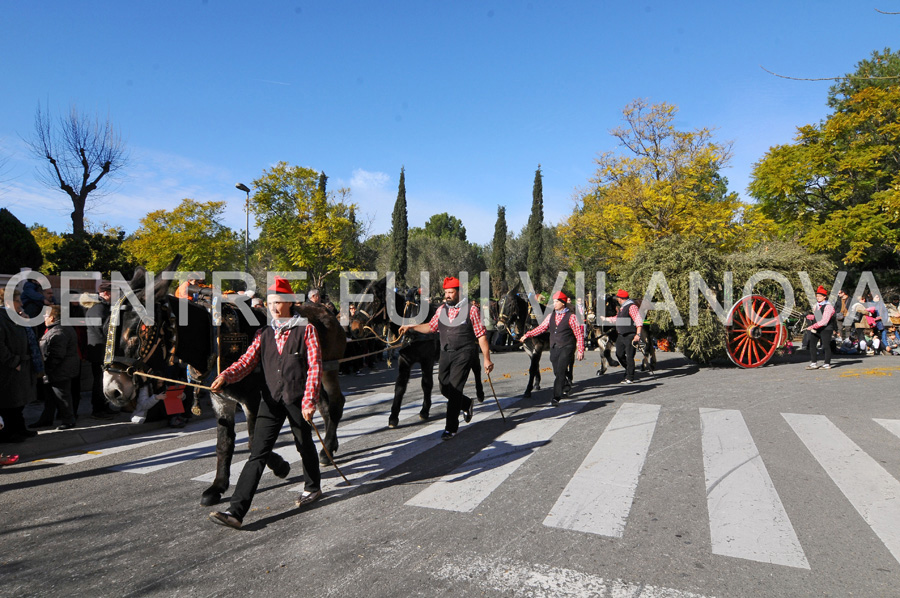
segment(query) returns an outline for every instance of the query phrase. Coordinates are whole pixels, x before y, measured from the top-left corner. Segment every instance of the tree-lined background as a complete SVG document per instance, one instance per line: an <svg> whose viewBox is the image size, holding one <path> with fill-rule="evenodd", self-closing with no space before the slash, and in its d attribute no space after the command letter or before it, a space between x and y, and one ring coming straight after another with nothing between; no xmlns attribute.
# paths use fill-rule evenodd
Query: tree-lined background
<svg viewBox="0 0 900 598"><path fill-rule="evenodd" d="M544 222L543 177L540 165L533 172L531 213L522 230L509 231L505 198L498 198L494 238L484 245L468 240L463 214L435 213L420 226L409 226L407 209L416 202L415 174L402 167L390 231L371 231L349 189L327 189L327 174L311 167L279 163L262 171L252 185L248 204L259 234L250 244L250 271L261 286L268 270L307 271L309 283L336 295L340 271L395 271L399 287L420 287L419 272L430 272L430 293L437 295L442 277L468 272L471 291L479 291L479 272L489 271L493 298L519 281L519 272L526 271L538 292L549 292L558 271L585 271L590 286L595 270L609 272L609 286L623 286L640 295L655 270L665 273L680 309L687 311L687 272L698 270L722 298L724 273L731 270L737 290L756 269L771 269L791 277L803 297L795 272L807 269L818 283L829 286L837 269L850 271L847 286L868 269L883 286L897 289L900 251L900 54L886 48L859 62L855 71L837 79L824 99L831 111L821 123L799 123L794 143L771 147L755 164L746 202L730 190L723 172L729 163L731 143L716 135L715 122L694 130L678 129L677 105L636 99L623 108L621 124L598 147L594 174L573 195L570 215L556 223ZM127 152L114 125L73 110L57 120L39 106L31 146L44 167L43 178L72 204L72 230L55 232L35 223L29 229L6 210L0 210L0 227L7 242L0 269L11 273L26 265L50 274L71 270L121 271L126 274L139 264L157 271L177 252L185 255L184 270L244 270L244 232L223 225L223 204L184 198L178 208L147 213L133 233L89 219L91 200L103 194L105 184L129 166ZM721 351L711 338L719 332L708 309L700 318L709 324L692 331L675 329L664 315L653 315L659 328L677 337L680 348L700 362ZM574 292L574 276L568 276L565 289Z"/></svg>

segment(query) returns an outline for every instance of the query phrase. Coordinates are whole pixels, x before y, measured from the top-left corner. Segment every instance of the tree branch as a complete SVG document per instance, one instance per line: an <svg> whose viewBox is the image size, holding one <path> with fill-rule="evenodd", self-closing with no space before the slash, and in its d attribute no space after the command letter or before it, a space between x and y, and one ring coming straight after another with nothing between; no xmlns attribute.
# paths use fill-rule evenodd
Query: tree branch
<svg viewBox="0 0 900 598"><path fill-rule="evenodd" d="M852 80L893 80L900 79L900 75L890 76L877 76L863 77L844 75L835 77L809 78L794 77L778 74L760 65L760 68L770 74L780 78L799 81L829 81Z"/></svg>

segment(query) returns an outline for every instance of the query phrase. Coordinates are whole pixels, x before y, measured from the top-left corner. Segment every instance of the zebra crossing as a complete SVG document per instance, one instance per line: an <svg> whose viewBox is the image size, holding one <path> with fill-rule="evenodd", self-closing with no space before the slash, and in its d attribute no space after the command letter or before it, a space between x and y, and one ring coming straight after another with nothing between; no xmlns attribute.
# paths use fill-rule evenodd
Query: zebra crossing
<svg viewBox="0 0 900 598"><path fill-rule="evenodd" d="M812 567L740 410L700 408L696 413L701 431L699 440L705 483L710 545L712 554L807 570ZM629 516L664 406L627 402L617 407L609 422L589 449L585 441L585 457L541 522L546 527L619 539L628 534ZM405 502L406 507L468 513L475 511L590 403L572 401L555 408L538 409L502 433L479 452L438 479L433 480ZM842 494L898 563L900 559L900 482L824 415L785 413L781 417ZM330 495L342 494L377 480L380 485L401 474L391 473L442 443L443 418L408 427L406 434L395 434L369 450L352 452L353 442L384 431L392 393L374 393L348 402L339 434L345 459L338 461L349 486L329 467L323 473L323 490ZM186 439L215 425L207 423L195 429L152 434L93 449L82 454L43 460L58 465L70 465L112 454L127 457L107 470L144 476L215 454L215 438L128 461L126 452L175 439ZM900 420L874 419L870 420L889 433L883 436L894 449L900 445ZM421 402L410 401L401 410L401 420L414 419ZM487 402L477 408L481 421L497 414L497 405ZM291 444L277 449L292 464L300 458ZM504 397L498 401L505 411L514 407L521 397ZM191 478L193 482L211 483L215 470ZM232 463L232 481L236 480L245 460ZM455 442L462 442L471 426L463 426ZM238 434L237 443L247 441L246 430ZM293 493L302 489L302 484L285 489Z"/></svg>

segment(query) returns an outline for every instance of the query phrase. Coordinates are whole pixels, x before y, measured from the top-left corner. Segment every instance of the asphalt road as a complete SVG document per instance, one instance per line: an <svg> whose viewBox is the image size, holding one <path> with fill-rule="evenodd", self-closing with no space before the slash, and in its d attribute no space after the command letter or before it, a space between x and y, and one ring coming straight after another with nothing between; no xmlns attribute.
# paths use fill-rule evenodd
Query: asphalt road
<svg viewBox="0 0 900 598"><path fill-rule="evenodd" d="M337 463L354 484L347 489L332 468L324 468L326 498L302 511L292 506L303 480L289 433L282 434L278 449L296 464L286 481L267 473L241 532L211 524L198 499L214 466L212 421L198 421L179 433L160 429L0 469L0 596L423 596L552 597L567 596L718 597L900 596L900 359L892 357L841 357L832 371L805 371L805 362L780 360L761 369L695 368L677 354L662 354L656 376L641 375L635 385L621 385L621 367L597 378L596 352L575 367L575 395L557 408L549 407L549 389L522 400L527 358L521 353L496 355L493 382L508 421L502 421L491 395L452 441L440 442L444 401L436 395L430 422L417 419L421 393L417 377L411 381L400 429L386 429L394 371L385 370L340 379L349 398ZM243 442L235 455L236 470L248 452ZM553 385L545 355L544 389Z"/></svg>

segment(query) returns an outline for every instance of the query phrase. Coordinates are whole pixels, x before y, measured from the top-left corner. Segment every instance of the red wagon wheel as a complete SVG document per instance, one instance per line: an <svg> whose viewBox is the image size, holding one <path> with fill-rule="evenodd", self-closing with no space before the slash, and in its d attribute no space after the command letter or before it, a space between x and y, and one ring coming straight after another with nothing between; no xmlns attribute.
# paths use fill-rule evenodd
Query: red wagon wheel
<svg viewBox="0 0 900 598"><path fill-rule="evenodd" d="M732 362L743 368L754 368L764 365L774 354L777 348L783 345L787 337L786 327L781 323L778 310L768 298L757 295L753 295L742 298L731 308L726 321L726 342L728 355Z"/></svg>

